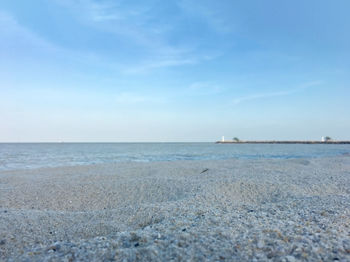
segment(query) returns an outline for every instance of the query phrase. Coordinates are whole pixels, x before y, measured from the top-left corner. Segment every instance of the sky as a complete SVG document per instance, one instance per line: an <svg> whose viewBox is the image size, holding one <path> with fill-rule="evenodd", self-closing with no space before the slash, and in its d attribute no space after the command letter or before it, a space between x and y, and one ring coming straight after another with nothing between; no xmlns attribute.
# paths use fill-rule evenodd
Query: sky
<svg viewBox="0 0 350 262"><path fill-rule="evenodd" d="M0 0L0 142L186 142L215 141L224 136L228 139L235 137L245 140L255 139L320 140L322 135L341 140L350 140L350 0L295 0L291 1L269 0L234 1L230 0L168 0L123 1L119 0Z"/></svg>

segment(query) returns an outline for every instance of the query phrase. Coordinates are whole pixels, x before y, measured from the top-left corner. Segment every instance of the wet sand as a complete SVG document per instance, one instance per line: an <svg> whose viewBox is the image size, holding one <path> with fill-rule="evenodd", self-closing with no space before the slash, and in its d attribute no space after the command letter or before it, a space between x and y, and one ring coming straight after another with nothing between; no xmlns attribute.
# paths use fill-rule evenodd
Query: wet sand
<svg viewBox="0 0 350 262"><path fill-rule="evenodd" d="M230 261L234 260L253 261L310 261L331 260L350 261L350 156L314 159L279 159L243 160L188 161L145 163L125 163L9 171L0 171L0 260L9 261L184 261Z"/></svg>

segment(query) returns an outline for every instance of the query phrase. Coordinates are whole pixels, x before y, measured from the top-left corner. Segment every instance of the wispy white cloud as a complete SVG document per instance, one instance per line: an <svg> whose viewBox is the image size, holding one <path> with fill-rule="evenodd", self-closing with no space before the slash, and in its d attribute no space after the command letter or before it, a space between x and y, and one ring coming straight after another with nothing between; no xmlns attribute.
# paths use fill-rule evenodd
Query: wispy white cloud
<svg viewBox="0 0 350 262"><path fill-rule="evenodd" d="M203 1L199 5L197 1L189 0L182 0L177 2L179 7L185 12L192 16L201 18L207 25L218 33L225 34L234 32L235 28L233 22L229 21L229 17L225 14L225 12L224 1L213 2Z"/></svg>
<svg viewBox="0 0 350 262"><path fill-rule="evenodd" d="M171 59L164 58L160 58L155 61L153 61L143 62L143 63L139 65L125 66L123 70L123 73L130 74L148 73L149 72L153 69L157 69L169 67L173 67L187 65L192 65L198 63L198 60L194 58L188 58L190 59L182 58L169 58Z"/></svg>
<svg viewBox="0 0 350 262"><path fill-rule="evenodd" d="M23 45L27 48L36 48L42 50L56 51L59 50L59 47L50 42L36 34L20 24L18 22L11 14L4 12L0 12L0 33L2 37L1 44L9 43L13 46ZM17 53L21 49L16 49Z"/></svg>
<svg viewBox="0 0 350 262"><path fill-rule="evenodd" d="M233 104L240 104L240 103L258 99L274 97L283 96L289 95L294 93L298 91L295 90L284 90L286 91L281 91L265 93L255 94L241 97L233 99Z"/></svg>
<svg viewBox="0 0 350 262"><path fill-rule="evenodd" d="M95 22L115 22L117 21L122 22L126 21L135 20L130 24L137 25L143 25L148 18L147 13L151 7L144 5L132 6L130 5L126 8L121 1L106 1L84 0L70 0L65 2L65 4L76 9L78 11L84 9L84 12L80 14L86 17L84 18L90 19Z"/></svg>
<svg viewBox="0 0 350 262"><path fill-rule="evenodd" d="M0 12L0 33L2 37L2 41L0 42L0 46L8 43L17 52L25 52L32 55L36 55L37 53L44 54L49 54L62 57L63 56L68 58L82 61L86 61L90 60L96 63L98 58L95 54L91 53L85 53L63 47L49 40L26 27L21 24L17 21L15 17L8 13L4 12ZM33 50L36 52L29 52L29 50ZM50 55L45 57L50 58Z"/></svg>
<svg viewBox="0 0 350 262"><path fill-rule="evenodd" d="M189 50L181 49L176 50L171 48L164 47L162 51L159 50L160 54L156 55L151 59L147 59L138 63L130 65L123 65L120 69L122 73L129 74L141 74L148 73L155 69L160 69L164 68L173 67L186 66L195 65L215 59L220 55L219 53L210 55L200 55L193 53Z"/></svg>
<svg viewBox="0 0 350 262"><path fill-rule="evenodd" d="M320 85L323 82L319 81L315 81L311 82L305 83L295 88L286 90L277 91L273 92L259 93L254 94L240 97L233 99L232 103L236 105L238 104L249 101L261 99L275 97L286 96L294 94L302 91L308 88Z"/></svg>
<svg viewBox="0 0 350 262"><path fill-rule="evenodd" d="M118 1L73 0L71 0L55 0L59 3L70 9L81 22L89 25L97 30L106 31L115 35L125 41L129 41L131 45L144 51L140 56L131 56L129 61L123 64L120 60L115 67L119 69L122 73L131 74L146 73L157 69L187 65L192 65L200 63L204 61L215 59L217 55L199 53L195 45L187 42L180 44L174 44L167 38L178 24L174 21L170 22L160 22L154 9L157 9L157 2L152 2L148 5L132 4L128 4Z"/></svg>
<svg viewBox="0 0 350 262"><path fill-rule="evenodd" d="M71 10L75 16L77 20L90 26L102 31L106 31L127 38L134 43L140 44L149 48L157 48L161 51L164 47L165 43L162 42L162 35L168 30L169 25L163 25L154 21L153 17L150 13L151 5L138 5L126 4L120 1L107 1L85 0L55 0L60 4Z"/></svg>
<svg viewBox="0 0 350 262"><path fill-rule="evenodd" d="M79 50L65 46L61 46L56 43L50 41L19 24L13 16L4 13L0 13L0 24L2 24L0 30L3 36L6 34L19 39L19 41L7 41L12 43L23 44L28 48L32 48L42 52L50 52L46 59L54 56L69 57L69 60L73 60L107 68L123 74L146 74L159 69L165 68L196 65L214 59L219 55L206 52L199 52L195 46L186 42L181 45L175 45L168 41L168 35L176 24L168 23L159 23L152 12L152 5L132 5L123 3L119 1L72 0L56 0L56 3L68 9L76 18L79 22L87 24L97 30L106 31L119 37L124 41L128 41L137 48L138 45L143 51L141 55L129 56L128 61L111 57L92 49L88 51ZM16 48L25 52L26 48Z"/></svg>

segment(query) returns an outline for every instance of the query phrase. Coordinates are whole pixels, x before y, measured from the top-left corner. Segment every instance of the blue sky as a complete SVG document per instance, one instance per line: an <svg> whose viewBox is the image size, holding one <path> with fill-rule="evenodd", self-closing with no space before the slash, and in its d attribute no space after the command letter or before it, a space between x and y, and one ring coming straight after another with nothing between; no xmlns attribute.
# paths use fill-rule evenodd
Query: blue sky
<svg viewBox="0 0 350 262"><path fill-rule="evenodd" d="M350 2L346 0L329 1L323 0L209 1L181 0L177 1L35 0L29 1L1 0L0 8L0 142L59 141L215 141L223 135L228 138L237 137L244 139L318 139L326 135L338 139L350 139L350 15Z"/></svg>

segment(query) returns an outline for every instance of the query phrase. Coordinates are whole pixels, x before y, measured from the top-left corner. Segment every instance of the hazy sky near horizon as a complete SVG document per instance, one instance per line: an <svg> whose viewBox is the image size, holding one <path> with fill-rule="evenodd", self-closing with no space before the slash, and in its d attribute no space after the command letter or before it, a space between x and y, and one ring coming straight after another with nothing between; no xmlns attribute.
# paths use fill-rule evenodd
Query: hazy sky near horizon
<svg viewBox="0 0 350 262"><path fill-rule="evenodd" d="M350 139L350 1L302 0L285 1L275 0L256 1L206 0L201 1L189 0L170 1L154 0L141 1L71 0L1 0L0 5L0 142L62 141L215 141L223 135L228 138L237 137L244 139L319 139L323 136L330 136L336 139Z"/></svg>

